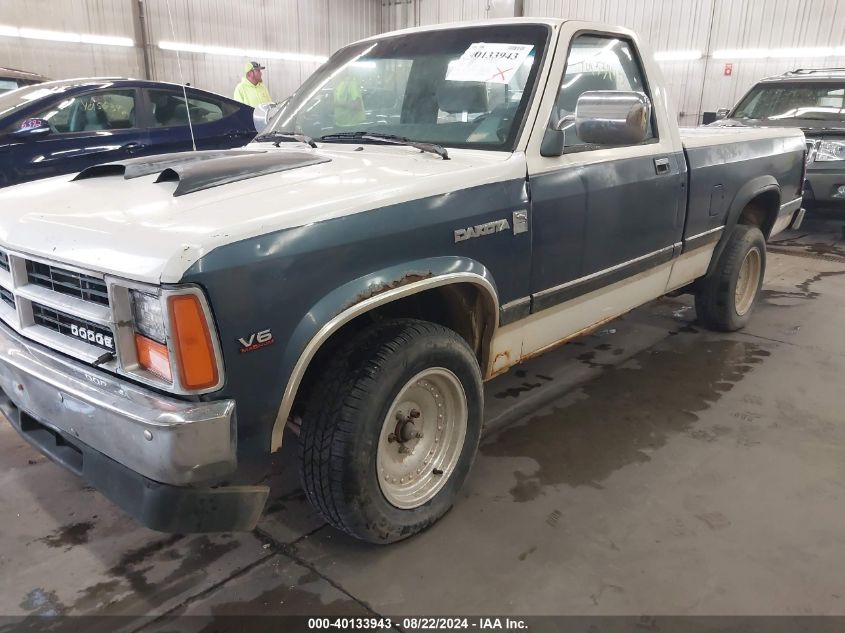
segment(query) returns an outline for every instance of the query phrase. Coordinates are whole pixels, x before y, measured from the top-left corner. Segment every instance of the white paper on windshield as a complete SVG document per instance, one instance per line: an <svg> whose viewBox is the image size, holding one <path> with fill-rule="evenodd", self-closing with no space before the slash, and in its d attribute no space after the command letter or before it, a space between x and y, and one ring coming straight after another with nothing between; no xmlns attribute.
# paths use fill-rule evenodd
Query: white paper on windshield
<svg viewBox="0 0 845 633"><path fill-rule="evenodd" d="M447 71L446 80L451 81L476 81L505 84L510 82L516 72L535 47L529 44L510 44L477 42L470 45L460 58L450 63Z"/></svg>

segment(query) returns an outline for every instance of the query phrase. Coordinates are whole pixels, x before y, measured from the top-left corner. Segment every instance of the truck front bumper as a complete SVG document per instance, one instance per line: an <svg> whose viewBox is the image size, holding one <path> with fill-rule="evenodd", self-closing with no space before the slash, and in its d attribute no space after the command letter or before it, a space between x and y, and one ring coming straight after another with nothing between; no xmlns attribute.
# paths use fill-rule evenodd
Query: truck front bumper
<svg viewBox="0 0 845 633"><path fill-rule="evenodd" d="M206 482L218 483L237 468L234 401L226 400L207 402L188 402L165 396L82 365L27 340L0 323L0 409L21 435L39 450L77 474L145 526L164 532L201 532L252 529L259 518L269 490L262 486L211 486Z"/></svg>
<svg viewBox="0 0 845 633"><path fill-rule="evenodd" d="M836 164L842 161L835 161L821 169L816 162L809 168L806 175L804 198L805 205L816 208L845 209L845 165Z"/></svg>

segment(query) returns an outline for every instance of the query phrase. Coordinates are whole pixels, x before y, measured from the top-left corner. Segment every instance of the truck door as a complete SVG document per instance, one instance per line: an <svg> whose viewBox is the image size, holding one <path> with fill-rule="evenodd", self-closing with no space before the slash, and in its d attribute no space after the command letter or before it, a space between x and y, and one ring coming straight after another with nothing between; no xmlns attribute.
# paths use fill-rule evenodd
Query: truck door
<svg viewBox="0 0 845 633"><path fill-rule="evenodd" d="M531 185L533 242L531 287L533 312L539 312L608 288L613 284L669 262L676 252L682 236L685 208L686 167L674 119L668 115L659 73L652 63L644 66L632 36L621 33L598 33L584 30L567 33L563 28L557 55L565 55L565 63L558 59L548 86L559 86L545 97L528 151L529 177ZM565 124L564 151L561 156L541 157L536 137L541 137L547 126L575 113L577 101L584 92L600 90L634 91L646 94L654 104L648 138L642 143L609 147L585 144L577 135L573 121ZM613 300L607 302L607 314L590 315L596 322L622 312Z"/></svg>

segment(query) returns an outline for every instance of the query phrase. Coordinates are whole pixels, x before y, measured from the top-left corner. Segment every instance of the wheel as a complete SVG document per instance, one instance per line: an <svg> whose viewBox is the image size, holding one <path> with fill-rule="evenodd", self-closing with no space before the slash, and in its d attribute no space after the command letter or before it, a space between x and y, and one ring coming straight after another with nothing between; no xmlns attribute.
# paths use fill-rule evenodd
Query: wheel
<svg viewBox="0 0 845 633"><path fill-rule="evenodd" d="M708 328L724 331L736 331L747 324L760 293L766 266L766 249L765 238L758 227L747 225L737 225L734 229L713 273L702 281L696 292L695 305L699 321Z"/></svg>
<svg viewBox="0 0 845 633"><path fill-rule="evenodd" d="M458 334L437 324L402 318L374 325L344 344L329 363L305 407L300 437L302 482L307 497L330 524L358 538L375 543L389 543L406 538L429 527L450 508L469 471L476 453L482 424L483 398L481 373L474 353Z"/></svg>

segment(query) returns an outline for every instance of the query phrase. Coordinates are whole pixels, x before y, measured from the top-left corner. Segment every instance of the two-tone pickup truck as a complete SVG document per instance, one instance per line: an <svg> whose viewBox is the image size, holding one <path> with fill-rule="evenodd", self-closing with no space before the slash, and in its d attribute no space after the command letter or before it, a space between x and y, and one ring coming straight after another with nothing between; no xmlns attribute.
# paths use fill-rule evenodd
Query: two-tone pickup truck
<svg viewBox="0 0 845 633"><path fill-rule="evenodd" d="M679 131L658 68L634 32L593 23L548 19L521 19L422 28L374 37L343 48L309 78L272 119L264 133L244 149L169 155L95 166L77 174L11 187L0 193L0 369L3 411L26 440L71 469L149 528L177 532L251 529L269 494L261 476L282 441L299 441L304 491L329 523L359 538L382 544L407 537L434 523L452 504L473 463L483 422L482 381L668 292L694 292L700 322L715 329L736 330L749 321L766 266L766 239L799 219L806 143L800 130L707 128Z"/></svg>

